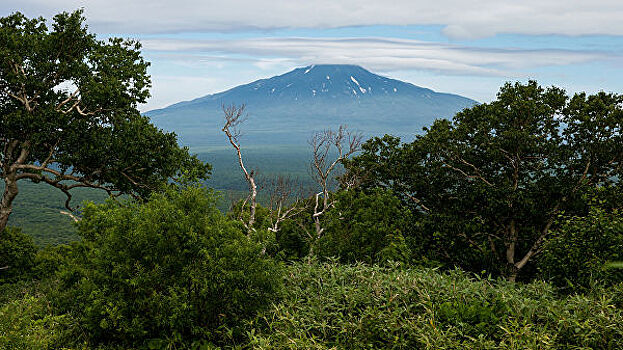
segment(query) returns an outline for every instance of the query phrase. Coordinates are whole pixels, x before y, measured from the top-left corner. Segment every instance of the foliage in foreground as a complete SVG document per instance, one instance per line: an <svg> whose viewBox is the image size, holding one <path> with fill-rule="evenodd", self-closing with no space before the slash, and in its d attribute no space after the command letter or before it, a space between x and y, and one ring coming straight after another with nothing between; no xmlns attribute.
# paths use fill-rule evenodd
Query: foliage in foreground
<svg viewBox="0 0 623 350"><path fill-rule="evenodd" d="M65 315L61 316L54 313L50 308L48 294L55 288L53 281L48 280L44 282L32 282L22 281L12 284L0 285L0 349L23 350L29 349L37 350L64 347L69 348L72 341L69 330L74 323L70 316Z"/></svg>
<svg viewBox="0 0 623 350"><path fill-rule="evenodd" d="M28 235L24 233L18 228L11 227L7 227L3 230L0 230L0 284L7 282L11 282L28 275L35 264L35 257L37 251L32 238Z"/></svg>
<svg viewBox="0 0 623 350"><path fill-rule="evenodd" d="M620 349L623 345L623 312L620 307L620 300L608 297L609 291L601 290L593 296L575 296L559 298L551 286L540 281L524 285L484 279L479 280L457 270L443 274L429 269L405 269L395 266L385 268L365 265L311 264L302 263L291 266L286 281L286 294L283 301L257 318L255 328L251 333L251 348L260 349L577 349L581 348L602 349Z"/></svg>
<svg viewBox="0 0 623 350"><path fill-rule="evenodd" d="M608 289L597 288L591 294L560 297L548 283L515 284L487 279L477 279L457 270L444 273L429 269L405 269L398 265L383 267L363 265L343 265L333 262L323 263L313 262L290 265L285 276L285 292L282 298L245 325L246 337L221 342L221 348L286 349L620 349L623 345L623 285L616 285ZM75 314L57 314L50 307L49 295L53 282L0 286L2 294L11 296L0 300L0 349L39 349L60 348L83 349L118 349L119 345L109 344L102 347L95 346L75 337L76 332L85 328ZM123 349L151 347L157 349L170 348L185 349L194 347L182 344L146 343L136 342L123 345Z"/></svg>
<svg viewBox="0 0 623 350"><path fill-rule="evenodd" d="M623 216L619 210L610 211L593 205L586 217L572 217L563 221L553 237L549 239L545 245L543 253L538 262L538 266L543 277L557 286L572 292L588 290L595 284L601 284L610 285L623 282L623 269L613 269L608 267L610 262L623 261Z"/></svg>
<svg viewBox="0 0 623 350"><path fill-rule="evenodd" d="M214 194L203 189L191 188L155 195L145 204L135 203L121 206L111 201L102 206L90 205L85 208L83 218L79 224L79 230L84 242L82 249L74 249L74 258L60 271L61 291L54 298L59 311L74 315L81 326L84 338L91 343L108 343L130 346L150 345L158 348L173 344L179 345L202 341L218 342L238 338L240 324L275 299L279 291L279 265L261 254L261 246L253 242L244 235L239 224L225 218L216 208Z"/></svg>

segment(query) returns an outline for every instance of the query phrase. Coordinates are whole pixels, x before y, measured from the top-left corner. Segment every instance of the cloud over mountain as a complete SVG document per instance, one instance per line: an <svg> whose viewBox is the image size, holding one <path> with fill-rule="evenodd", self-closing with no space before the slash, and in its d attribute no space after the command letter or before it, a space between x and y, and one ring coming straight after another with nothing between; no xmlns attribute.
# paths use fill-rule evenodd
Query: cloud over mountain
<svg viewBox="0 0 623 350"><path fill-rule="evenodd" d="M306 1L280 0L261 1L249 0L176 0L118 0L98 1L76 0L3 0L0 11L6 12L12 9L20 9L26 12L38 11L34 15L50 15L61 9L70 10L85 6L89 21L96 30L120 33L149 33L203 31L228 31L246 29L305 28L332 28L350 26L379 25L438 25L443 27L443 34L453 38L477 38L506 33L530 34L591 35L623 35L623 6L620 0L552 0L548 1L536 0L511 1L489 0L468 1L462 0L417 1L411 0L395 0L389 3L376 0L328 0Z"/></svg>
<svg viewBox="0 0 623 350"><path fill-rule="evenodd" d="M527 68L573 64L612 59L610 54L577 50L545 49L484 48L442 43L434 43L416 40L384 38L265 38L218 40L182 39L146 39L142 42L148 50L174 53L170 58L200 60L202 53L207 55L206 59L225 61L229 59L227 55L232 55L231 60L240 60L239 55L256 56L255 64L288 63L301 65L309 62L322 63L360 64L378 71L390 71L404 69L416 69L442 72L448 74L487 75L500 76L522 76L515 70ZM186 52L188 56L180 56L179 52ZM213 53L222 54L214 58Z"/></svg>

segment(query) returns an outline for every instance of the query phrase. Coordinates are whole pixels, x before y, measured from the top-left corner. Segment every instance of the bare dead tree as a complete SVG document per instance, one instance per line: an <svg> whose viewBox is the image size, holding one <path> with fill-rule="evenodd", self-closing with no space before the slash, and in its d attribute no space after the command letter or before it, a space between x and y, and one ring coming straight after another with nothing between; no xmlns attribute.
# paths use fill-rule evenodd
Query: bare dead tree
<svg viewBox="0 0 623 350"><path fill-rule="evenodd" d="M314 220L316 239L320 238L325 229L321 226L320 217L333 205L330 196L330 190L331 182L334 178L333 174L338 164L360 150L362 134L347 130L346 126L342 125L335 131L328 129L314 134L309 142L312 148L313 156L311 162L311 174L313 179L320 186L320 191L315 194L313 220Z"/></svg>
<svg viewBox="0 0 623 350"><path fill-rule="evenodd" d="M268 230L275 233L279 231L281 223L285 220L293 217L305 210L305 206L301 200L302 188L291 177L277 176L276 178L272 178L268 184L269 196L270 226Z"/></svg>
<svg viewBox="0 0 623 350"><path fill-rule="evenodd" d="M347 172L340 176L339 176L338 180L341 187L347 190L359 187L364 182L366 177L364 173L356 169L352 171L352 169Z"/></svg>
<svg viewBox="0 0 623 350"><path fill-rule="evenodd" d="M223 105L222 108L225 118L225 124L222 130L227 136L230 143L236 151L239 165L244 175L248 186L249 194L243 202L241 208L241 220L250 235L254 230L255 216L257 203L256 198L257 198L258 188L255 178L256 174L254 170L248 171L244 164L239 138L241 134L239 128L240 124L246 120L245 105L236 106L234 103L228 106ZM247 221L242 218L242 214L247 203L249 203L249 217Z"/></svg>

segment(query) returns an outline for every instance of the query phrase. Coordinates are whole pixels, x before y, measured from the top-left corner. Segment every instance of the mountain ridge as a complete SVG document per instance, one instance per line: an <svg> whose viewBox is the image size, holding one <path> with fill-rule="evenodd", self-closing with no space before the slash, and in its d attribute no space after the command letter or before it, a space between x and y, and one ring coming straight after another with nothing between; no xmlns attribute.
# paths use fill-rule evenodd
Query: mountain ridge
<svg viewBox="0 0 623 350"><path fill-rule="evenodd" d="M177 132L183 144L192 146L216 144L199 136L216 137L220 144L223 135L219 136L222 119L221 105L246 104L250 119L242 128L248 132L250 142L256 144L301 143L302 133L309 135L317 130L344 124L350 125L361 131L366 137L388 133L403 137L413 135L437 118L448 118L464 108L472 106L478 102L455 94L441 93L409 83L375 74L359 66L351 65L332 65L324 64L301 67L277 76L258 80L217 93L203 96L192 100L179 102L164 108L145 112L156 125L166 130Z"/></svg>

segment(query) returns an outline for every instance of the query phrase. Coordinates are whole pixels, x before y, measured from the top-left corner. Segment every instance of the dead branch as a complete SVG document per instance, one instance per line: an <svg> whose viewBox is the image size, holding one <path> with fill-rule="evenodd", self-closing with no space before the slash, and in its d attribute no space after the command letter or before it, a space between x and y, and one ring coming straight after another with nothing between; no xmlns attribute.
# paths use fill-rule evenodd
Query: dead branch
<svg viewBox="0 0 623 350"><path fill-rule="evenodd" d="M222 130L227 136L230 143L234 148L237 154L239 165L244 175L249 188L249 195L243 204L241 211L241 215L247 200L250 201L249 218L247 222L242 221L249 234L253 232L254 230L253 226L255 222L256 204L257 206L256 200L258 189L254 175L256 175L254 171L248 171L244 164L240 143L239 142L240 132L238 127L246 118L245 110L246 106L243 104L239 106L233 104L228 106L223 105L222 108L225 118L225 124L222 129Z"/></svg>
<svg viewBox="0 0 623 350"><path fill-rule="evenodd" d="M320 218L332 204L330 200L330 181L333 179L332 174L338 164L360 150L362 135L358 133L347 130L346 126L342 125L335 131L328 129L313 135L309 142L312 148L312 160L310 165L312 177L322 190L315 195L315 203L313 217L316 230L316 238L320 237L324 230L321 226L320 222ZM331 151L336 152L336 157L330 160ZM322 203L319 201L322 195Z"/></svg>
<svg viewBox="0 0 623 350"><path fill-rule="evenodd" d="M302 204L301 197L302 192L301 187L295 183L296 182L289 177L279 176L270 180L268 185L269 195L269 206L271 225L268 230L276 233L280 229L279 225L285 220L295 216L305 210L305 206Z"/></svg>
<svg viewBox="0 0 623 350"><path fill-rule="evenodd" d="M78 222L80 220L77 217L70 212L64 211L62 210L58 212L61 214L66 215L70 217L74 222Z"/></svg>

